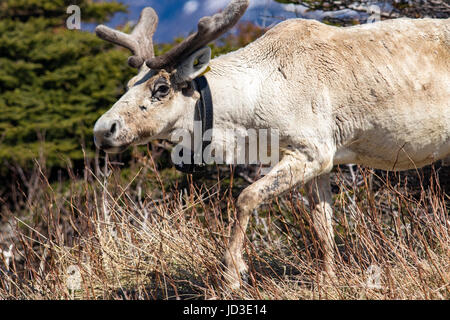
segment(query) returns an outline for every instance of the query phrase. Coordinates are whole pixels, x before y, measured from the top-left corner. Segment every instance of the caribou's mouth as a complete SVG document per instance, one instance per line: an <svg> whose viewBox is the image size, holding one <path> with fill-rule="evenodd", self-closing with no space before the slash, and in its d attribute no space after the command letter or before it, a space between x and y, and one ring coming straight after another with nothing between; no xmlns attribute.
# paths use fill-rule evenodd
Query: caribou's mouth
<svg viewBox="0 0 450 320"><path fill-rule="evenodd" d="M128 149L129 145L119 146L120 147L107 145L102 145L100 148L100 149L109 154L117 154L122 153L126 150Z"/></svg>

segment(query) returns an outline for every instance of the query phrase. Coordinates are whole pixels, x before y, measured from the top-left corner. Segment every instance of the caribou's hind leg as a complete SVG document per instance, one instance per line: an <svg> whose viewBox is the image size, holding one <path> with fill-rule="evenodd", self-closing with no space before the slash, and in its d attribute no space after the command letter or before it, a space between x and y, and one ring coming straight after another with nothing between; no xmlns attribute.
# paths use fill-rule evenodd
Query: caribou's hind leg
<svg viewBox="0 0 450 320"><path fill-rule="evenodd" d="M231 287L235 288L239 287L241 282L240 275L248 270L242 256L242 251L245 238L245 232L247 228L251 214L259 205L301 183L306 182L319 175L324 171L330 171L332 162L330 156L324 157L308 157L301 153L292 152L288 155L284 156L280 162L265 176L242 191L237 201L237 218L234 224L229 244L224 257L226 279ZM322 195L317 199L326 199ZM317 221L323 221L320 217ZM319 201L318 208L322 202ZM317 159L309 161L307 159ZM319 187L323 184L319 183ZM329 255L327 259L331 259Z"/></svg>

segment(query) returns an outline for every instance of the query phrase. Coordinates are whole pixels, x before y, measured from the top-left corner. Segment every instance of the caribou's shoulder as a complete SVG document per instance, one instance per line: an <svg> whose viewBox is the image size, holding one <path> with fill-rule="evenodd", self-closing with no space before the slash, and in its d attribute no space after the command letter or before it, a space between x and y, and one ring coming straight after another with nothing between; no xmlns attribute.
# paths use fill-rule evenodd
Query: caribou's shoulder
<svg viewBox="0 0 450 320"><path fill-rule="evenodd" d="M266 33L266 37L285 38L295 37L300 39L305 40L309 38L317 38L318 36L325 35L330 33L339 32L340 28L324 24L324 23L315 20L301 19L290 19L280 23Z"/></svg>

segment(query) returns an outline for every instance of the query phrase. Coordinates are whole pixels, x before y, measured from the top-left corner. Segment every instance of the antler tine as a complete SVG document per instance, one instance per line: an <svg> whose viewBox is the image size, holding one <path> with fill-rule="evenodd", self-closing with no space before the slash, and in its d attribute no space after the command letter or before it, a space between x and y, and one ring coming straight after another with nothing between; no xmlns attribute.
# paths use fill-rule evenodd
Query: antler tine
<svg viewBox="0 0 450 320"><path fill-rule="evenodd" d="M249 0L233 0L222 12L218 13L211 17L204 17L199 20L198 27L198 31L188 37L182 42L165 54L154 58L148 59L146 62L147 66L152 69L169 69L175 67L175 65L191 54L219 37L234 26L244 14L249 5Z"/></svg>
<svg viewBox="0 0 450 320"><path fill-rule="evenodd" d="M153 37L157 27L158 21L158 17L153 8L147 7L141 13L138 23L131 34L128 34L115 30L103 25L100 25L95 29L96 35L102 39L129 49L134 54L128 59L128 63L131 67L140 68L145 60L154 58Z"/></svg>

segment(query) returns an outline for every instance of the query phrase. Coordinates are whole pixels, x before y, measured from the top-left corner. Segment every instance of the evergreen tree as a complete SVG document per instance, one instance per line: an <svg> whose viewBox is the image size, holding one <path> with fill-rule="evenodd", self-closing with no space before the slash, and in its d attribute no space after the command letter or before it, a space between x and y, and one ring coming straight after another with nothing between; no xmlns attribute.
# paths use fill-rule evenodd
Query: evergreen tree
<svg viewBox="0 0 450 320"><path fill-rule="evenodd" d="M16 163L23 167L34 165L32 159L37 158L42 151L50 167L65 167L68 161L82 162L83 156L81 144L85 144L87 152L93 152L92 131L95 120L112 105L123 92L123 87L134 71L127 67L126 60L129 54L124 50L111 50L113 46L99 39L92 33L66 29L66 19L71 15L66 13L67 7L73 3L81 8L81 18L83 22L100 23L109 19L114 13L126 10L122 4L115 2L94 2L87 0L74 1L56 0L49 1L33 0L0 0L0 162L2 166L1 176L7 175L8 164Z"/></svg>

